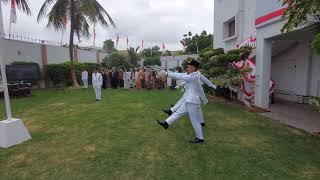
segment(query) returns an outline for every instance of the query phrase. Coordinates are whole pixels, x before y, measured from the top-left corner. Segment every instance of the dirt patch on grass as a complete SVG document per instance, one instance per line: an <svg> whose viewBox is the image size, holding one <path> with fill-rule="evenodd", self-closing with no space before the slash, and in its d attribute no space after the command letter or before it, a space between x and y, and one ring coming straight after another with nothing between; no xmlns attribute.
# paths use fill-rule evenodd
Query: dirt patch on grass
<svg viewBox="0 0 320 180"><path fill-rule="evenodd" d="M318 167L313 166L309 165L305 166L302 170L302 172L300 172L301 176L302 176L301 179L314 179L318 178L319 180L320 174L320 168Z"/></svg>
<svg viewBox="0 0 320 180"><path fill-rule="evenodd" d="M85 145L83 148L85 152L90 153L95 152L96 148L95 145Z"/></svg>
<svg viewBox="0 0 320 180"><path fill-rule="evenodd" d="M246 135L242 136L239 136L238 138L241 145L245 147L252 148L256 148L258 146L265 145L269 144L269 140L267 138L259 136L253 135Z"/></svg>
<svg viewBox="0 0 320 180"><path fill-rule="evenodd" d="M56 107L64 107L65 103L63 102L57 102L59 103L54 103L49 105L49 106Z"/></svg>

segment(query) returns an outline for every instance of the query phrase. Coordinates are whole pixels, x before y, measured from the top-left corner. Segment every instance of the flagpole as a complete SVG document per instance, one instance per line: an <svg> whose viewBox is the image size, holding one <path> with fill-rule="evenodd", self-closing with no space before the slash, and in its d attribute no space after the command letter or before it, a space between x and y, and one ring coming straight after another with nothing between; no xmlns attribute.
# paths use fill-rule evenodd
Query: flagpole
<svg viewBox="0 0 320 180"><path fill-rule="evenodd" d="M12 118L12 114L11 109L10 100L6 75L5 64L5 57L4 52L5 54L4 46L5 48L3 41L2 36L0 36L0 64L2 84L4 92L7 119L3 121L0 121L0 133L1 131L0 146L2 148L7 148L21 143L27 140L31 139L31 137L27 129L24 125L22 121L23 120ZM0 33L4 32L3 26L2 9L1 4L1 0L0 1Z"/></svg>
<svg viewBox="0 0 320 180"><path fill-rule="evenodd" d="M11 31L12 23L10 21L9 26L9 39L12 39L10 38L11 36Z"/></svg>
<svg viewBox="0 0 320 180"><path fill-rule="evenodd" d="M64 30L62 30L61 41L60 45L61 44L62 45L63 38L64 34Z"/></svg>
<svg viewBox="0 0 320 180"><path fill-rule="evenodd" d="M10 100L8 91L6 75L5 71L5 67L4 58L5 58L3 54L4 54L4 49L2 41L2 36L1 34L0 41L0 63L2 84L4 92L5 103L6 107L6 111L7 119L12 119L12 115L11 111ZM2 9L1 0L0 1L0 33L2 34L4 31L3 22L2 13ZM11 28L11 22L10 24L10 30Z"/></svg>

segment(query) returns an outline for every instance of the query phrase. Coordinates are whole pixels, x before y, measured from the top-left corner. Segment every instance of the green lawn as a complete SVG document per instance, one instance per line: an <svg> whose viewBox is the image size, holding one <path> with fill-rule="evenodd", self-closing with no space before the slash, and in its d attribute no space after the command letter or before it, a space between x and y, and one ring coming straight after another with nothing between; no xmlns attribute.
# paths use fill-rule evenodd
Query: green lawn
<svg viewBox="0 0 320 180"><path fill-rule="evenodd" d="M70 90L66 93L49 90L35 91L32 97L21 99L14 99L12 103L14 116L22 119L31 133L33 139L23 144L7 149L0 149L0 179L95 179L189 179L249 179L320 179L320 142L319 138L268 119L247 111L236 105L227 105L211 101L204 109L207 125L204 130L207 143L200 145L191 145L186 142L195 136L187 116L166 131L156 124L155 119L163 119L167 117L160 110L177 101L182 96L180 92L168 90L138 91L107 90L103 92L104 98L102 102L95 102L92 90ZM1 99L0 111L3 120L4 103Z"/></svg>

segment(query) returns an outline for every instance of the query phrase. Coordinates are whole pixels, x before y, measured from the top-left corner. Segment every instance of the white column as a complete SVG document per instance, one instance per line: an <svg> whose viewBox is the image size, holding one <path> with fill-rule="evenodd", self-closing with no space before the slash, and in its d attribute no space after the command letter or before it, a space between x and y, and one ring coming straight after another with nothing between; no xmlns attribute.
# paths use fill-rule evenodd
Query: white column
<svg viewBox="0 0 320 180"><path fill-rule="evenodd" d="M257 41L256 62L256 70L255 97L255 105L262 108L268 109L269 107L269 90L270 82L271 62L271 53L272 44L271 40L267 40L265 39L261 36L259 36L259 32L258 32L257 37Z"/></svg>

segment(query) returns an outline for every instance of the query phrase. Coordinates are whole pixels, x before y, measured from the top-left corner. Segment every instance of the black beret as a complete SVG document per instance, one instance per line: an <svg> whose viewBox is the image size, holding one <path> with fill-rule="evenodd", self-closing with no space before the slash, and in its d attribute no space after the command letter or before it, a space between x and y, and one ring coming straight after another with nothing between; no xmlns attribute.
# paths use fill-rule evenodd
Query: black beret
<svg viewBox="0 0 320 180"><path fill-rule="evenodd" d="M188 63L188 65L191 65L196 67L197 69L200 65L200 63L195 60L189 60Z"/></svg>

